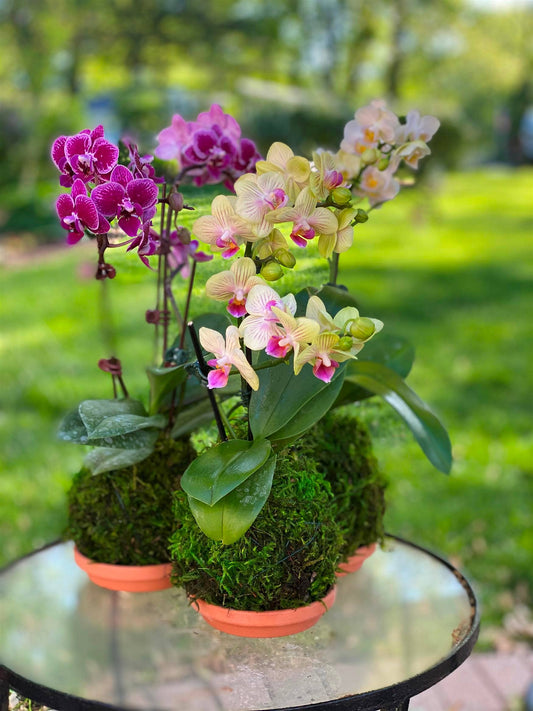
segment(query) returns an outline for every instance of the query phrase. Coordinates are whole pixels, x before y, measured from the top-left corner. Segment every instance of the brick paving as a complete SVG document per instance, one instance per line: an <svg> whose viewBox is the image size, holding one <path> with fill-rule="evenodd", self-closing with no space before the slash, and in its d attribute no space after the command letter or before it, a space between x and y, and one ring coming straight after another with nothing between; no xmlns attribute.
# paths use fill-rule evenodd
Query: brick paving
<svg viewBox="0 0 533 711"><path fill-rule="evenodd" d="M510 653L481 653L473 655L453 673L433 688L413 698L410 705L410 711L521 711L525 708L523 699L527 689L533 682L533 651L519 651Z"/></svg>

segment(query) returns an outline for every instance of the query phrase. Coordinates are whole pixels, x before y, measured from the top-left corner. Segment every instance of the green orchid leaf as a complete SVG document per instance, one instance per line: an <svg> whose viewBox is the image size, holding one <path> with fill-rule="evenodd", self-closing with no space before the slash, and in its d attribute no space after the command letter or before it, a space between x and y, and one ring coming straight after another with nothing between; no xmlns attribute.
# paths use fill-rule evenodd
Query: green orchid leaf
<svg viewBox="0 0 533 711"><path fill-rule="evenodd" d="M188 364L183 364L170 367L148 367L146 370L150 386L150 413L155 414L165 401L177 387L178 387L187 379L188 375L185 366Z"/></svg>
<svg viewBox="0 0 533 711"><path fill-rule="evenodd" d="M79 414L78 408L67 413L60 424L58 432L58 438L64 441L80 444L87 444L88 437L85 425Z"/></svg>
<svg viewBox="0 0 533 711"><path fill-rule="evenodd" d="M92 446L118 449L135 449L152 448L161 433L160 429L152 428L140 429L136 431L118 435L92 438L86 442Z"/></svg>
<svg viewBox="0 0 533 711"><path fill-rule="evenodd" d="M385 366L397 373L400 377L405 378L409 373L413 365L415 354L415 349L408 341L400 337L389 334L380 334L378 338L373 339L366 344L357 363L374 362ZM346 380L334 405L336 407L363 400L373 397L376 393L371 391Z"/></svg>
<svg viewBox="0 0 533 711"><path fill-rule="evenodd" d="M208 449L191 463L182 476L181 483L182 488L189 496L211 507L242 483L267 461L271 453L271 446L269 441L262 439L257 439L253 441L243 440L228 440Z"/></svg>
<svg viewBox="0 0 533 711"><path fill-rule="evenodd" d="M163 429L167 424L168 418L161 414L148 417L140 415L125 414L108 417L101 421L93 430L89 439L89 443L96 439L112 437L150 428Z"/></svg>
<svg viewBox="0 0 533 711"><path fill-rule="evenodd" d="M191 511L200 529L209 537L228 545L237 541L251 526L259 514L269 496L276 464L276 457L273 453L265 463L242 483L212 506L206 504L190 496L188 497Z"/></svg>
<svg viewBox="0 0 533 711"><path fill-rule="evenodd" d="M292 364L282 363L273 367L259 370L260 387L252 393L249 410L250 424L254 437L267 437L271 439L285 439L297 430L301 433L314 424L329 409L336 398L340 389L344 375L344 366L339 367L331 382L327 384L314 376L310 365L305 365L297 377L294 373ZM264 362L269 358L259 357L259 363Z"/></svg>
<svg viewBox="0 0 533 711"><path fill-rule="evenodd" d="M361 351L360 360L365 361L370 361L384 365L397 373L400 377L405 378L409 375L413 365L415 357L415 349L413 345L403 337L387 333L381 333L366 343L363 350Z"/></svg>
<svg viewBox="0 0 533 711"><path fill-rule="evenodd" d="M78 410L81 419L87 431L88 436L91 437L94 430L99 426L101 422L107 418L117 415L129 414L134 415L147 416L147 412L141 402L133 399L103 399L101 400L87 400L80 403Z"/></svg>
<svg viewBox="0 0 533 711"><path fill-rule="evenodd" d="M172 438L176 439L185 435L200 427L208 424L212 421L214 417L212 408L206 394L205 388L203 388L203 393L204 397L182 407L176 415L171 435Z"/></svg>
<svg viewBox="0 0 533 711"><path fill-rule="evenodd" d="M431 411L428 407L407 385L399 375L382 364L356 360L348 365L345 383L365 389L372 393L382 396L406 422L427 458L438 470L444 473L449 473L452 462L451 444L447 433L440 421Z"/></svg>
<svg viewBox="0 0 533 711"><path fill-rule="evenodd" d="M121 449L102 447L98 447L87 454L84 463L87 468L95 475L108 471L121 469L140 462L147 458L153 451L153 447L134 449Z"/></svg>

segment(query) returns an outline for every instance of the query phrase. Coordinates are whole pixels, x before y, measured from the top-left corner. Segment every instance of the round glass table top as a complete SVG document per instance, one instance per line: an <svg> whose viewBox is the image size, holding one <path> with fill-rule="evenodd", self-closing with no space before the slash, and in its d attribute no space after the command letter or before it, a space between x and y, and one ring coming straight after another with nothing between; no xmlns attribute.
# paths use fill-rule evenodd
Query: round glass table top
<svg viewBox="0 0 533 711"><path fill-rule="evenodd" d="M0 663L19 678L57 692L124 708L199 711L245 711L287 708L316 704L321 708L336 699L335 709L352 708L341 701L358 694L362 702L379 699L376 690L389 689L394 698L413 696L448 674L468 656L476 640L479 625L475 598L466 580L448 564L423 549L388 536L384 550L378 550L359 571L339 579L336 603L312 629L289 637L270 639L244 639L213 630L203 621L179 588L149 593L120 593L96 587L74 563L71 543L56 544L15 562L0 574ZM54 708L61 709L60 698Z"/></svg>

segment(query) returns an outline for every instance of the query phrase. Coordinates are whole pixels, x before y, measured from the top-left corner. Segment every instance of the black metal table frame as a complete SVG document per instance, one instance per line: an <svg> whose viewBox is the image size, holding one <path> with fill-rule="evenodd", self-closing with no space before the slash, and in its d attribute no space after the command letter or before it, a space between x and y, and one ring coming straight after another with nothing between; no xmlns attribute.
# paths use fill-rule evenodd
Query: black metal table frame
<svg viewBox="0 0 533 711"><path fill-rule="evenodd" d="M476 598L469 581L445 559L437 554L398 536L387 534L387 537L419 550L437 560L451 571L465 590L472 608L472 618L469 632L449 654L424 672L392 685L375 690L318 703L279 708L271 711L407 711L411 698L432 687L459 667L469 656L478 638L480 625L480 617ZM12 671L0 663L0 711L8 711L10 690L37 703L47 706L58 711L130 711L120 707L86 699L50 688L27 679ZM0 575L21 561L59 543L55 541L14 561L0 571Z"/></svg>

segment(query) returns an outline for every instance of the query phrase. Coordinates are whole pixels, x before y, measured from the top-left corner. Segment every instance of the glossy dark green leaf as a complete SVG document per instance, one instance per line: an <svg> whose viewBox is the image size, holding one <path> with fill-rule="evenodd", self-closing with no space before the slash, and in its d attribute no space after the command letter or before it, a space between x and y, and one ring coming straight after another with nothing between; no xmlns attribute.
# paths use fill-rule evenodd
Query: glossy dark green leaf
<svg viewBox="0 0 533 711"><path fill-rule="evenodd" d="M178 412L175 418L171 436L176 439L185 435L202 426L209 424L214 418L213 411L208 398L204 387L202 391L204 397L182 407Z"/></svg>
<svg viewBox="0 0 533 711"><path fill-rule="evenodd" d="M276 464L276 456L272 454L266 462L240 485L212 506L207 505L189 496L189 504L194 517L201 530L209 537L228 545L237 541L251 526L259 514L269 496Z"/></svg>
<svg viewBox="0 0 533 711"><path fill-rule="evenodd" d="M80 444L87 444L88 435L87 434L87 430L79 414L78 408L71 411L63 418L58 431L58 438L64 441Z"/></svg>
<svg viewBox="0 0 533 711"><path fill-rule="evenodd" d="M301 433L313 425L329 409L336 398L340 389L344 375L344 369L341 365L330 384L326 383L314 376L310 365L306 364L298 375L294 375L293 365L282 363L271 368L259 370L260 387L252 393L249 411L250 423L254 437L266 437L272 439L284 439L294 433L296 427Z"/></svg>
<svg viewBox="0 0 533 711"><path fill-rule="evenodd" d="M129 414L134 415L147 416L147 412L141 402L133 399L102 399L100 400L87 400L80 403L78 410L82 421L87 430L88 437L92 436L94 430L99 426L101 422L107 418L117 415Z"/></svg>
<svg viewBox="0 0 533 711"><path fill-rule="evenodd" d="M153 447L133 449L121 449L102 447L98 447L87 454L84 463L87 468L95 475L108 471L121 469L140 462L147 458L153 451Z"/></svg>
<svg viewBox="0 0 533 711"><path fill-rule="evenodd" d="M152 414L157 412L166 399L170 396L173 391L185 381L188 376L185 366L186 364L179 365L167 368L161 367L148 367L146 370L150 386L150 411Z"/></svg>
<svg viewBox="0 0 533 711"><path fill-rule="evenodd" d="M415 349L407 340L393 335L380 333L377 337L366 343L359 357L358 362L373 362L382 364L397 373L400 377L405 378L409 373L413 364L415 355ZM345 379L343 387L334 405L336 407L373 397L374 393Z"/></svg>
<svg viewBox="0 0 533 711"><path fill-rule="evenodd" d="M169 419L163 415L155 415L150 417L138 415L123 414L105 418L93 430L89 442L95 439L109 437L113 437L149 428L164 429Z"/></svg>
<svg viewBox="0 0 533 711"><path fill-rule="evenodd" d="M86 443L98 447L106 447L120 449L134 449L153 448L157 439L161 435L161 430L152 427L122 434L97 438L92 438Z"/></svg>
<svg viewBox="0 0 533 711"><path fill-rule="evenodd" d="M182 476L181 483L182 488L188 495L210 507L237 487L266 462L271 453L271 445L269 441L262 439L257 439L253 441L243 440L228 440L208 449L191 463Z"/></svg>
<svg viewBox="0 0 533 711"><path fill-rule="evenodd" d="M398 413L410 428L416 440L431 463L439 470L445 473L449 473L452 463L451 444L447 433L440 421L431 411L428 407L407 385L398 374L381 364L364 361L352 361L348 367L345 382L361 387L384 398Z"/></svg>

